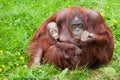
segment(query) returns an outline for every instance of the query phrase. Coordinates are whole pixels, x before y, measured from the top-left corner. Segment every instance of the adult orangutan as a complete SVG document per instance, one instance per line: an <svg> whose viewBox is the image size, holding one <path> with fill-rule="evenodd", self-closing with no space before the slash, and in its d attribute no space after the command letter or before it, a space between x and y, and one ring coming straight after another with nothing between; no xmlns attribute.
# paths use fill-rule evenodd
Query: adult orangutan
<svg viewBox="0 0 120 80"><path fill-rule="evenodd" d="M53 63L63 69L67 67L69 68L73 68L77 65L80 67L86 65L91 68L99 67L100 65L108 63L110 61L113 54L114 45L112 33L99 13L92 10L87 9L82 7L74 6L76 7L72 7L61 10L57 12L48 18L38 29L33 36L30 44L28 50L32 55L37 56L35 55L41 53L41 45L38 43L41 41L38 41L42 38L41 35L46 32L46 25L51 22L56 22L59 27L60 33L60 41L68 41L80 47L81 50L82 48L82 55L76 56L74 54L74 50L69 50L71 49L66 50L67 56L68 54L70 58L69 59L65 59L60 49L56 47L56 45L50 47L44 54L44 62L48 62ZM39 54L38 58L40 56ZM35 58L37 58L36 56Z"/></svg>

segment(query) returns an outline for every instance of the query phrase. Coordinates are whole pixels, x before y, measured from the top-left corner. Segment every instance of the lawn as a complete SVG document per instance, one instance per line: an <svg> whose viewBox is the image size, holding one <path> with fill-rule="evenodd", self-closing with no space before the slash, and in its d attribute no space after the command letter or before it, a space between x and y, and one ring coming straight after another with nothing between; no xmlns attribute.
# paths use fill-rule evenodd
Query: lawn
<svg viewBox="0 0 120 80"><path fill-rule="evenodd" d="M0 80L52 80L58 77L59 79L60 80L120 80L120 19L120 0L0 0ZM114 54L110 63L96 70L91 70L86 68L84 69L76 69L72 71L68 74L66 74L68 70L67 68L63 70L62 70L57 67L53 65L43 64L40 66L36 66L32 68L31 69L27 68L27 64L29 56L26 53L26 49L31 37L36 30L45 19L46 19L55 12L64 8L70 7L71 6L80 6L95 10L101 13L101 14L112 31L114 38L115 47L114 50Z"/></svg>

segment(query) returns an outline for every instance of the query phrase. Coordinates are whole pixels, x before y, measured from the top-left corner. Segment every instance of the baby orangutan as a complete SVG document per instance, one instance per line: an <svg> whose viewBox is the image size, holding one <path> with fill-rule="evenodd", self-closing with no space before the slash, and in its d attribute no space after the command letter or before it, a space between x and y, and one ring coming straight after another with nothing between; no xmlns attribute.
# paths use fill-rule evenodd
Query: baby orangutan
<svg viewBox="0 0 120 80"><path fill-rule="evenodd" d="M75 55L80 55L81 53L81 49L74 44L70 43L66 41L65 42L61 42L59 39L59 30L56 23L55 22L51 22L47 24L46 29L47 32L45 32L42 34L41 35L39 39L38 40L39 43L36 42L31 44L29 48L28 46L28 50L32 53L30 53L30 58L28 64L29 67L33 67L31 66L36 65L40 63L41 63L42 59L42 58L50 48L50 47L54 47L53 46L61 51L59 52L64 54L60 54L66 59L70 57L66 55L65 52L65 51L70 49L74 50ZM39 48L34 49L36 50L32 49L34 48L34 45L37 45L35 46ZM34 52L37 51L36 49L38 49L38 51L39 52ZM55 49L51 50L54 51L54 50ZM58 53L57 51L56 54ZM39 47L38 46L39 46L41 47Z"/></svg>

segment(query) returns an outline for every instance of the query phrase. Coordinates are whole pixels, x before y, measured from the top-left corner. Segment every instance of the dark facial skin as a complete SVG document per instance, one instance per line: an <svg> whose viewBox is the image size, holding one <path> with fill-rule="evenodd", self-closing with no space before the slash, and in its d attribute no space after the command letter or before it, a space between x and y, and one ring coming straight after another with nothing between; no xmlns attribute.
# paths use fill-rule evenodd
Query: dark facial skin
<svg viewBox="0 0 120 80"><path fill-rule="evenodd" d="M77 46L79 42L80 44L81 35L84 31L86 27L85 28L85 24L84 21L76 16L75 16L71 22L71 30L73 39L77 44Z"/></svg>
<svg viewBox="0 0 120 80"><path fill-rule="evenodd" d="M84 30L84 22L76 16L77 17L73 18L73 20L71 22L72 34L75 36L80 36L81 34Z"/></svg>
<svg viewBox="0 0 120 80"><path fill-rule="evenodd" d="M93 40L97 37L95 35L91 33L86 30L85 23L82 21L84 20L82 20L76 16L77 17L74 17L71 23L72 32L73 38L74 41L78 43L83 42L88 42Z"/></svg>

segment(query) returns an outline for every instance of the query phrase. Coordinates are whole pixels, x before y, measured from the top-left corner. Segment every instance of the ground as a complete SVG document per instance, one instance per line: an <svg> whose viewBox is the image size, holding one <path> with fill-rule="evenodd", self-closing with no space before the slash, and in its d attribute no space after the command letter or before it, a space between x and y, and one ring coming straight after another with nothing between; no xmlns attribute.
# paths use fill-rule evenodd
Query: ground
<svg viewBox="0 0 120 80"><path fill-rule="evenodd" d="M56 78L59 78L59 80L120 80L120 19L120 8L119 10L120 4L120 0L0 0L0 80L48 80L52 80ZM33 34L43 21L55 12L64 8L70 7L71 6L80 6L95 10L99 12L103 17L110 28L113 34L115 40L114 41L115 45L114 52L111 62L107 65L100 68L96 70L91 70L86 68L84 69L77 69L73 70L68 74L66 74L68 70L69 69L62 70L52 65L52 66L43 64L40 66L36 66L30 69L26 66L29 57L26 53L26 49L31 37Z"/></svg>

